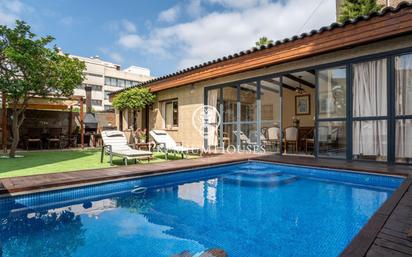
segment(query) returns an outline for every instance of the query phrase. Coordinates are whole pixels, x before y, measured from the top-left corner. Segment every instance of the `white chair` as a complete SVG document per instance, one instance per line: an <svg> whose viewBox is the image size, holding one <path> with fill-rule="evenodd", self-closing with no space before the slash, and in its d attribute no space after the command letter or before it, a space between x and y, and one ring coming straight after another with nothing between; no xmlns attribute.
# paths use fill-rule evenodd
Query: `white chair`
<svg viewBox="0 0 412 257"><path fill-rule="evenodd" d="M127 161L131 159L138 160L146 159L149 160L152 156L152 152L148 151L137 150L132 148L128 145L126 137L124 132L116 130L109 131L102 131L101 136L102 134L103 145L101 155L101 162L103 162L103 157L106 152L110 157L110 165L112 165L113 156L117 156L123 158L125 165L127 165Z"/></svg>
<svg viewBox="0 0 412 257"><path fill-rule="evenodd" d="M200 148L185 147L179 142L177 143L166 131L162 130L151 130L149 133L160 149L161 150L165 151L166 155L166 160L168 156L168 152L178 153L182 155L182 159L183 158L185 153L186 155L190 152L195 153L199 153L200 155Z"/></svg>
<svg viewBox="0 0 412 257"><path fill-rule="evenodd" d="M297 152L298 144L298 129L295 127L287 127L289 128L285 128L285 153L287 150L290 143L296 152Z"/></svg>
<svg viewBox="0 0 412 257"><path fill-rule="evenodd" d="M281 132L280 128L276 127L271 127L267 129L267 138L270 143L274 145L275 149L280 145L280 136Z"/></svg>

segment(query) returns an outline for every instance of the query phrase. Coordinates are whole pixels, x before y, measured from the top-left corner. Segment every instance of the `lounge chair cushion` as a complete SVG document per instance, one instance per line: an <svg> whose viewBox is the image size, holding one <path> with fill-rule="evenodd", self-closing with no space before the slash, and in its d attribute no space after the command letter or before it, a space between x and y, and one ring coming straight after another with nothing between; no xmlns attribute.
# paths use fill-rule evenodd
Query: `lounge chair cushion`
<svg viewBox="0 0 412 257"><path fill-rule="evenodd" d="M118 131L103 131L102 134L102 138L105 145L110 145L111 147L111 152L114 154L122 156L133 157L150 156L153 154L149 151L147 151L137 150L132 148L127 144L127 140L125 136L124 132ZM109 149L106 150L109 151Z"/></svg>

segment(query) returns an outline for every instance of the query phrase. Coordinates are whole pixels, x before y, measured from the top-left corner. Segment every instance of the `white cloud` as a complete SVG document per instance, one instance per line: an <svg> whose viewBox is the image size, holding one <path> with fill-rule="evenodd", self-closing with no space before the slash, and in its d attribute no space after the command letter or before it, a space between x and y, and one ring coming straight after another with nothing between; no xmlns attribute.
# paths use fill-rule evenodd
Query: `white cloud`
<svg viewBox="0 0 412 257"><path fill-rule="evenodd" d="M124 20L121 20L121 25L123 30L129 33L135 33L137 30L136 26L130 21L126 19L122 19Z"/></svg>
<svg viewBox="0 0 412 257"><path fill-rule="evenodd" d="M143 40L139 35L135 34L126 34L119 37L118 43L122 46L126 48L135 48L141 46L141 45L143 42Z"/></svg>
<svg viewBox="0 0 412 257"><path fill-rule="evenodd" d="M297 31L307 20L310 14L315 8L317 1L313 0L291 0L287 2L266 3L266 1L257 1L238 0L236 6L257 5L253 7L241 9L228 9L218 12L209 13L190 22L182 23L164 27L153 27L149 35L143 38L134 34L124 35L119 39L119 43L125 47L136 49L159 59L166 58L174 58L178 60L177 68L181 69L187 67L253 47L255 42L262 36L266 36L271 39L278 40L327 25L334 21L335 15L335 1L329 0L323 3L301 31ZM236 1L224 0L207 0L211 1L220 1L220 3L232 4Z"/></svg>
<svg viewBox="0 0 412 257"><path fill-rule="evenodd" d="M115 62L118 63L123 63L124 59L122 55L116 52L109 52L107 53L110 58Z"/></svg>
<svg viewBox="0 0 412 257"><path fill-rule="evenodd" d="M7 25L11 26L14 25L16 19L20 19L20 17L24 11L30 9L29 7L25 5L19 0L0 0L0 24Z"/></svg>
<svg viewBox="0 0 412 257"><path fill-rule="evenodd" d="M199 17L201 15L202 11L201 0L190 0L190 1L187 5L186 10L187 14L191 16L192 17Z"/></svg>
<svg viewBox="0 0 412 257"><path fill-rule="evenodd" d="M119 64L123 63L124 59L122 55L119 53L115 51L110 50L106 48L99 48L99 51L106 55L113 61Z"/></svg>
<svg viewBox="0 0 412 257"><path fill-rule="evenodd" d="M179 6L175 6L173 7L168 9L161 12L158 16L158 20L160 21L169 22L173 22L177 20L180 11L180 7Z"/></svg>
<svg viewBox="0 0 412 257"><path fill-rule="evenodd" d="M231 8L238 8L240 9L249 8L261 5L267 4L269 1L270 0L207 0L209 3L222 5L223 6Z"/></svg>
<svg viewBox="0 0 412 257"><path fill-rule="evenodd" d="M108 21L107 25L109 29L115 32L126 33L135 33L137 30L137 28L135 24L129 20L125 19L121 19L121 20Z"/></svg>

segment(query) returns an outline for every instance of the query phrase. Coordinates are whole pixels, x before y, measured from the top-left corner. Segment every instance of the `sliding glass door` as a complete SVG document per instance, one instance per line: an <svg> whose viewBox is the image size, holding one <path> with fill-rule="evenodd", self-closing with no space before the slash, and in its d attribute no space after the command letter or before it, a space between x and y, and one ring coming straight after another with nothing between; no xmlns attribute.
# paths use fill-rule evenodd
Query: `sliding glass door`
<svg viewBox="0 0 412 257"><path fill-rule="evenodd" d="M346 76L347 72L346 66L325 69L317 71L318 85L317 96L318 102L316 138L317 138L317 147L319 156L325 156L337 158L346 158L346 146L347 142L346 138L347 114L347 80Z"/></svg>
<svg viewBox="0 0 412 257"><path fill-rule="evenodd" d="M395 129L396 136L395 143L395 161L399 163L412 163L412 54L406 54L395 57Z"/></svg>
<svg viewBox="0 0 412 257"><path fill-rule="evenodd" d="M260 127L261 134L260 139L260 146L267 152L271 152L280 153L281 149L281 109L282 93L281 80L278 76L277 77L264 79L260 81L260 105L258 104L260 111L259 119L261 120Z"/></svg>
<svg viewBox="0 0 412 257"><path fill-rule="evenodd" d="M352 110L353 114L352 135L352 144L353 158L356 160L370 160L387 161L388 139L388 104L387 106L388 94L387 59L381 59L362 63L353 64L352 87L353 103Z"/></svg>
<svg viewBox="0 0 412 257"><path fill-rule="evenodd" d="M207 137L205 140L205 146L213 148L219 147L231 150L244 151L280 151L280 143L281 131L280 127L281 85L279 78L267 78L265 79L226 85L206 89L206 100L205 104L212 106L219 112L221 119L221 125L217 124L218 118L210 118L207 121Z"/></svg>

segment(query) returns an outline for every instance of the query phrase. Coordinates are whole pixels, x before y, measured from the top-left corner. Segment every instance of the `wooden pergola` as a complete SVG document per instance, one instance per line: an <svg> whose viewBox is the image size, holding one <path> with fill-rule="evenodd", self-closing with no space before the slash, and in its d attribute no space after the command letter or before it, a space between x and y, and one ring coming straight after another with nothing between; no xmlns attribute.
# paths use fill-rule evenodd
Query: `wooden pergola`
<svg viewBox="0 0 412 257"><path fill-rule="evenodd" d="M29 103L26 109L37 110L59 110L64 111L69 110L69 119L68 134L71 135L72 131L72 120L73 104L70 104L63 102L68 100L77 101L80 110L79 114L80 128L80 143L82 148L84 148L84 121L83 123L84 115L84 100L82 96L73 96L65 98L61 98L52 97L48 98L34 97L29 100L36 100L36 102ZM7 98L5 93L3 91L2 96L2 137L1 148L5 152L7 152L8 135L8 131L7 129L8 125L7 112ZM41 101L46 99L52 100L52 102L48 101Z"/></svg>

